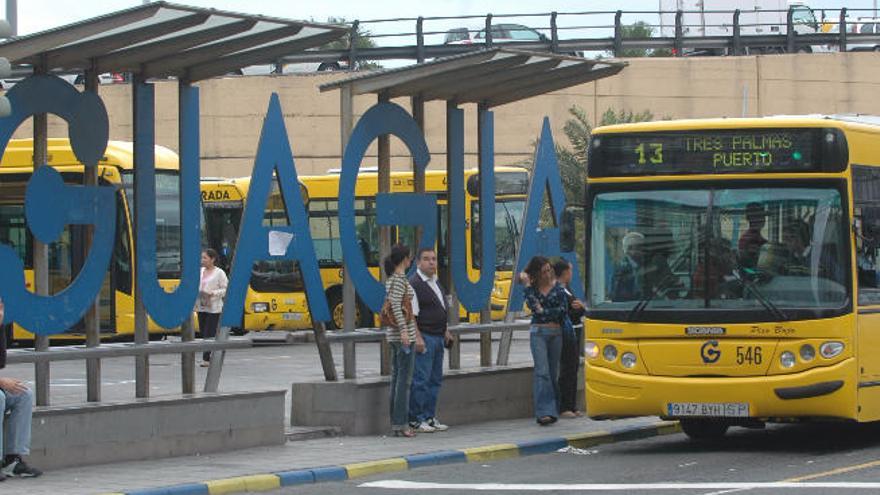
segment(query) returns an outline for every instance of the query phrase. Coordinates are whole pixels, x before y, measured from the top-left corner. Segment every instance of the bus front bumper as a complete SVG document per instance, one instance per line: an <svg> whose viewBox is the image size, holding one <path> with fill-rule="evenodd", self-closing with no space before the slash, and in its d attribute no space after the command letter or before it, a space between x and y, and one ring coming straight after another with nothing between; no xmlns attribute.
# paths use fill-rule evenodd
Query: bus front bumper
<svg viewBox="0 0 880 495"><path fill-rule="evenodd" d="M748 418L766 418L827 417L857 419L856 361L853 357L830 366L815 368L798 373L747 377L663 377L624 373L591 365L586 372L586 400L588 416L595 418L609 418L631 416L654 416L669 417L669 403L748 403Z"/></svg>

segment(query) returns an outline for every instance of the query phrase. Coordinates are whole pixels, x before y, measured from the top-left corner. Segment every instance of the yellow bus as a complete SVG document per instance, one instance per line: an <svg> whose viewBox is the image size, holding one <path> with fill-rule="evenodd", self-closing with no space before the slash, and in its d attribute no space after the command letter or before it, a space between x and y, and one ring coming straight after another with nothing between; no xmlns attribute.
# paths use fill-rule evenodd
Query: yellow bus
<svg viewBox="0 0 880 495"><path fill-rule="evenodd" d="M233 331L294 330L312 328L301 275L295 262L286 260L261 260L254 263L246 297L243 320ZM238 238L243 209L250 182L248 178L222 179L202 178L201 191L203 210L203 245L215 249L220 257L219 266L228 273ZM264 213L264 226L288 225L284 204L275 183ZM303 200L307 202L308 196L304 186L300 185Z"/></svg>
<svg viewBox="0 0 880 495"><path fill-rule="evenodd" d="M100 295L100 329L103 337L131 336L134 332L134 244L132 236L133 174L133 147L131 142L110 141L98 167L99 184L117 187L116 210L106 214L115 215L117 224L113 255ZM26 268L25 277L27 287L33 289L33 238L26 224L24 209L25 188L32 174L33 141L29 139L11 140L0 163L0 241L13 247L19 254ZM157 208L157 244L158 270L161 286L170 288L178 284L180 275L179 192L178 156L171 150L157 145L155 152ZM82 226L67 225L58 241L49 244L49 293L56 293L65 288L78 273L88 254L83 248L84 230ZM82 184L84 168L73 153L68 139L50 139L48 143L48 165L59 171L67 183ZM84 326L81 322L61 334L53 336L52 340L85 339ZM12 339L21 342L33 341L33 334L15 324L12 331ZM160 336L168 332L149 319L150 336Z"/></svg>
<svg viewBox="0 0 880 495"><path fill-rule="evenodd" d="M325 175L300 177L309 194L309 223L322 278L332 317L330 328L341 328L343 324L342 295L342 252L339 234L338 205L339 171L332 171ZM496 232L496 276L491 298L492 319L502 319L506 308L515 250L518 242L528 186L528 171L518 167L495 167L496 191L494 221ZM378 189L377 173L368 171L358 175L355 192L355 221L367 263L375 277L379 278L379 227L376 220L375 199ZM466 240L466 255L470 280L477 280L480 268L479 225L480 220L478 170L470 169L465 171L465 213L467 217ZM447 261L445 257L447 232L446 219L448 205L446 172L430 170L425 173L425 192L437 193L438 270L441 281L446 279ZM391 192L413 192L414 181L412 172L391 172ZM401 227L392 232L392 238L415 247L415 230L410 227ZM374 320L363 304L358 303L357 326L371 326ZM477 322L479 314L469 315L462 310L461 316Z"/></svg>
<svg viewBox="0 0 880 495"><path fill-rule="evenodd" d="M592 139L586 191L588 272L587 276L586 404L591 418L651 415L678 420L691 438L717 438L731 426L760 426L767 422L829 418L860 421L880 420L880 267L880 119L853 116L666 121L596 128Z"/></svg>

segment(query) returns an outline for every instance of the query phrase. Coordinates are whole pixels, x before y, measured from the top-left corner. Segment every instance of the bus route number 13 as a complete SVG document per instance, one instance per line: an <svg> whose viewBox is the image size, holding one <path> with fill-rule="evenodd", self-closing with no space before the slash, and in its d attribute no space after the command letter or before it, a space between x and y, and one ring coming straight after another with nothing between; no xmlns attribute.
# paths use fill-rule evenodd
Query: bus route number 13
<svg viewBox="0 0 880 495"><path fill-rule="evenodd" d="M638 165L644 165L649 162L652 164L663 164L663 143L646 143L642 143L635 147L634 151L638 156Z"/></svg>

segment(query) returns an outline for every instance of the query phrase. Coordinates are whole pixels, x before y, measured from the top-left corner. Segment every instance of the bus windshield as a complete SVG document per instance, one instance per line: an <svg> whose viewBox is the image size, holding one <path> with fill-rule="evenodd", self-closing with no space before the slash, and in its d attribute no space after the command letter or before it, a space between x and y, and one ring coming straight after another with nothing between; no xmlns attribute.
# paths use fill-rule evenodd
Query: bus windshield
<svg viewBox="0 0 880 495"><path fill-rule="evenodd" d="M819 314L833 314L849 303L847 229L840 191L836 185L825 187L711 187L597 193L592 200L589 283L591 311L619 311L623 319L640 321L642 314L652 313L650 321L679 321L687 311L724 310L726 319L739 312L742 321L763 321L814 318Z"/></svg>
<svg viewBox="0 0 880 495"><path fill-rule="evenodd" d="M181 267L181 247L180 216L179 211L180 205L179 176L176 171L156 171L156 235L157 269L159 277L165 279L175 279L180 277ZM126 171L122 176L129 207L131 218L135 219L135 208L133 194L133 172Z"/></svg>
<svg viewBox="0 0 880 495"><path fill-rule="evenodd" d="M512 271L515 258L515 253L518 245L525 205L525 199L511 199L507 200L496 200L494 221L495 227L496 269L502 271ZM472 203L471 220L471 227L472 265L474 269L480 269L482 252L480 245L481 238L480 215L480 202L476 200Z"/></svg>

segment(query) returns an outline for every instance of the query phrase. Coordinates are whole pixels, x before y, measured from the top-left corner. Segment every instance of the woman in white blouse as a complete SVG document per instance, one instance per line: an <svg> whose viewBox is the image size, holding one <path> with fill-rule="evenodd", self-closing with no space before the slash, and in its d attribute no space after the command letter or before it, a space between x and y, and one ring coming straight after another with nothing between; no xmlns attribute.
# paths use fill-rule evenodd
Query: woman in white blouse
<svg viewBox="0 0 880 495"><path fill-rule="evenodd" d="M196 307L200 331L203 339L216 337L216 335L223 306L223 299L225 295L228 283L227 276L221 268L215 266L218 256L217 251L207 247L201 254L201 273L199 295ZM211 352L204 352L202 366L209 366Z"/></svg>

